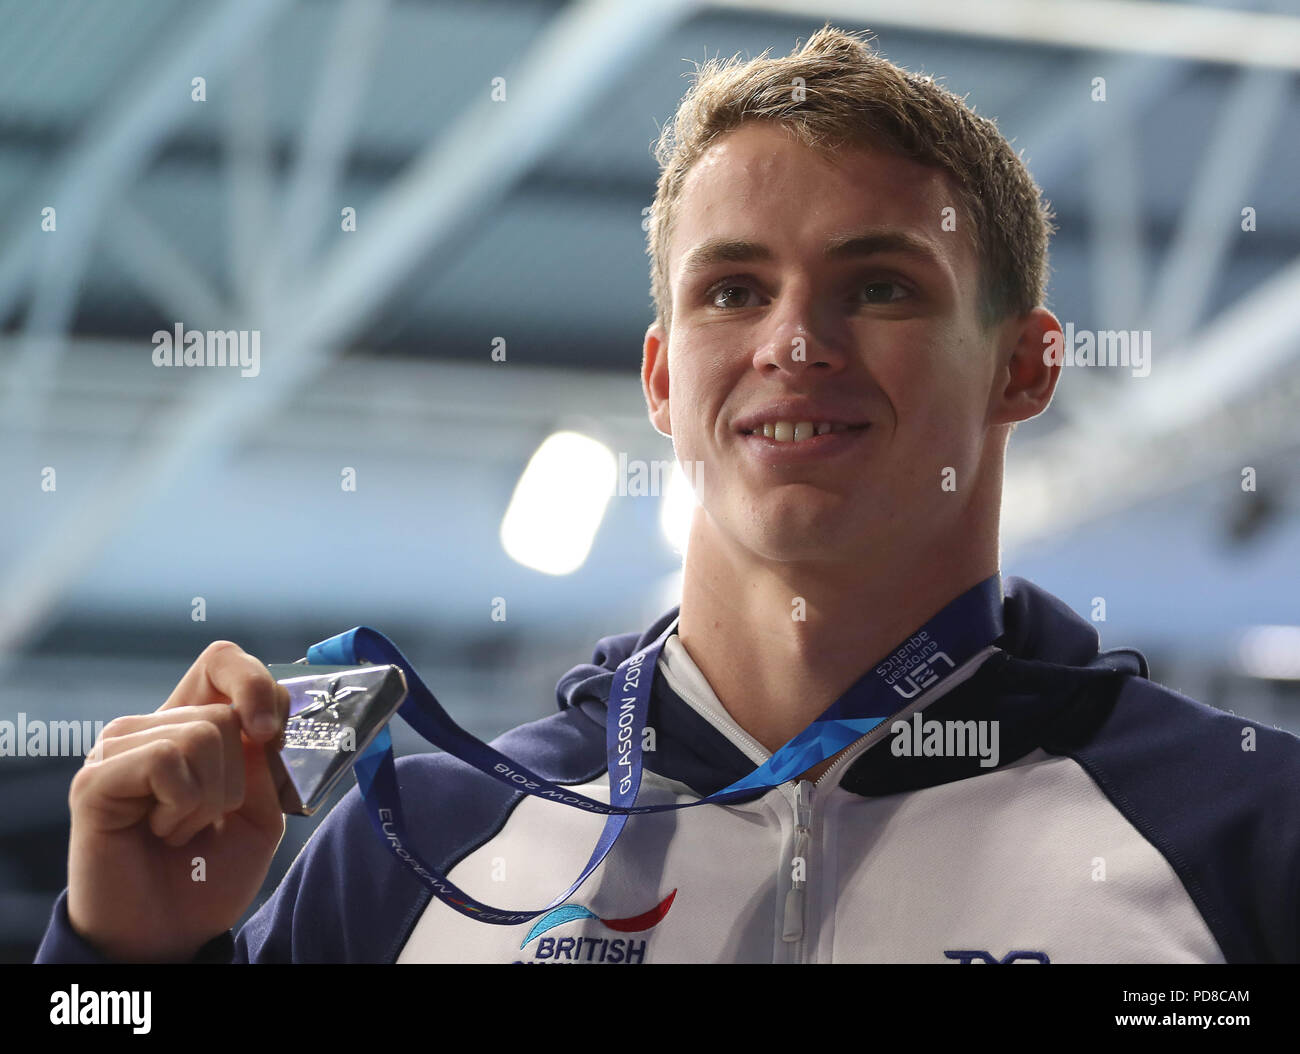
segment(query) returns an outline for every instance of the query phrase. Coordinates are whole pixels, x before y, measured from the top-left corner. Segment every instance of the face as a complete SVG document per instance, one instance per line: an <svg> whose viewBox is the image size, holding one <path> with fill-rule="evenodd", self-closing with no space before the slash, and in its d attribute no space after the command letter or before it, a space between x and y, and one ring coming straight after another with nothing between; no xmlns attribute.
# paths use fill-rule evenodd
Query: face
<svg viewBox="0 0 1300 1054"><path fill-rule="evenodd" d="M779 126L753 121L719 139L694 165L683 188L667 261L673 309L670 336L655 324L647 333L643 377L652 423L672 438L678 461L703 463L696 489L708 527L773 560L853 560L896 549L900 541L935 545L962 527L974 502L999 502L1005 426L1045 409L1058 371L1041 365L1041 333L1055 321L1046 311L985 332L978 322L976 255L964 235L943 228L953 208L958 229L966 222L944 172L876 150L853 150L827 160L800 144ZM812 425L814 438L782 443L787 424L766 439L763 422ZM1011 357L1016 348L1031 352L1019 366Z"/></svg>

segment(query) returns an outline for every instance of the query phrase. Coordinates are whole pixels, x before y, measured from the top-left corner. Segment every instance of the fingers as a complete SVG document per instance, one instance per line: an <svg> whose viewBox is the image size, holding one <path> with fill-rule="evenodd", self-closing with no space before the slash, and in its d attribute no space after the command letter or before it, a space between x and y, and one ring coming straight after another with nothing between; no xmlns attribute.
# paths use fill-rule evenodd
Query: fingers
<svg viewBox="0 0 1300 1054"><path fill-rule="evenodd" d="M205 792L183 749L174 738L158 738L103 762L87 764L74 777L68 801L74 816L88 818L98 829L111 830L132 826L146 816L150 816L150 828L157 836L165 838L173 834L181 821L203 807Z"/></svg>
<svg viewBox="0 0 1300 1054"><path fill-rule="evenodd" d="M290 703L288 690L275 682L267 668L237 645L228 641L215 641L204 650L159 711L222 702L229 704L238 717L244 733L256 743L266 743L276 738L284 728Z"/></svg>
<svg viewBox="0 0 1300 1054"><path fill-rule="evenodd" d="M244 806L251 787L256 812L275 810L265 752L279 747L289 710L289 691L276 683L265 666L230 641L215 641L203 651L162 706L155 713L118 717L108 724L74 780L68 799L74 815L107 832L134 825L147 817L150 830L169 845L184 845L194 834Z"/></svg>
<svg viewBox="0 0 1300 1054"><path fill-rule="evenodd" d="M245 796L245 767L241 743L239 719L229 705L215 704L201 707L183 707L148 715L134 715L115 719L107 725L88 762L101 763L163 739L175 742L185 758L188 768L198 779L209 808L218 810L218 816L241 807Z"/></svg>

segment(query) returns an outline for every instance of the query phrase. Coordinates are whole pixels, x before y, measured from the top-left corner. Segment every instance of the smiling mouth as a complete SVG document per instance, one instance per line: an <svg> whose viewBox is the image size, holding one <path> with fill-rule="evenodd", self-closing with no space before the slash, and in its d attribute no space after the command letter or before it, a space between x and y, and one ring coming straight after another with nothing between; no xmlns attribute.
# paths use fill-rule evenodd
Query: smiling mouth
<svg viewBox="0 0 1300 1054"><path fill-rule="evenodd" d="M791 422L782 421L766 423L758 428L740 431L742 435L766 438L778 443L798 443L828 435L861 431L870 427L870 423L857 425L803 422Z"/></svg>

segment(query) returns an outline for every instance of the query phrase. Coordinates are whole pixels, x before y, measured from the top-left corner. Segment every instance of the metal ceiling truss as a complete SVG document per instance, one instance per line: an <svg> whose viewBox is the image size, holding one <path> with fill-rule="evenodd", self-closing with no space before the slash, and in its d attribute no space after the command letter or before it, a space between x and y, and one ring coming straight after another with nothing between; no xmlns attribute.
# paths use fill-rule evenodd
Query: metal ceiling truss
<svg viewBox="0 0 1300 1054"><path fill-rule="evenodd" d="M337 185L384 20L384 5L343 0L284 196L278 199L268 157L261 42L289 0L231 0L195 21L126 92L86 125L87 135L58 160L33 205L59 204L60 238L41 241L26 213L0 257L0 320L31 290L23 337L7 368L6 429L33 450L44 415L42 400L58 367L87 261L104 217L111 210L106 249L155 300L183 318L221 318L227 328L259 324L267 363L256 383L195 385L193 396L162 411L116 472L8 567L0 587L0 656L11 657L46 623L63 593L84 573L132 513L163 496L180 476L212 463L334 359L406 274L474 217L483 216L554 144L561 133L639 58L702 5L690 0L649 3L597 0L570 3L555 16L510 76L508 106L480 97L370 205L365 223L322 256L313 256L313 232ZM821 0L816 14L861 23L1088 49L1106 49L1287 70L1300 69L1300 18L1128 0L991 0L975 6L960 0ZM136 209L122 206L124 192L182 117L187 100L174 86L240 58L243 64L227 129L233 299L230 303ZM1202 416L1228 373L1258 383L1295 350L1296 315L1275 312L1275 298L1292 307L1300 290L1294 266L1249 299L1254 309L1232 313L1231 358L1221 358L1225 337L1216 329L1160 369L1193 369L1199 379L1164 424L1165 435ZM711 6L809 16L805 3L717 0ZM1246 75L1237 100L1276 107L1275 88ZM1257 132L1224 128L1230 144L1258 159ZM1188 225L1223 198L1208 185L1189 207ZM1133 386L1139 413L1158 400ZM1199 269L1187 279L1204 290L1208 275ZM1225 162L1227 145L1211 155L1216 172ZM1103 428L1091 415L1078 428Z"/></svg>

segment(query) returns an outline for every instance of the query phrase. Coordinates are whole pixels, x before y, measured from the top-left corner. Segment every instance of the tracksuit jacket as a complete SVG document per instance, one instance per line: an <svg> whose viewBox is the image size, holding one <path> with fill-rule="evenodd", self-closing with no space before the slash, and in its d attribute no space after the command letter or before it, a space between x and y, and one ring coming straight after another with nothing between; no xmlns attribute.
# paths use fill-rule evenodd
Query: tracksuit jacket
<svg viewBox="0 0 1300 1054"><path fill-rule="evenodd" d="M355 785L323 821L271 897L239 931L215 937L198 954L202 962L470 962L639 965L658 961L1004 963L1300 961L1300 738L1198 703L1148 679L1145 658L1129 649L1100 652L1095 628L1032 582L1004 579L1004 635L850 747L819 780L788 783L741 803L632 817L607 860L565 905L532 922L508 927L472 921L442 904L390 853L369 821ZM399 758L397 768L408 833L425 859L471 895L505 910L543 907L582 870L605 818L520 793L439 752ZM675 634L666 644L654 677L648 724L654 731L638 802L688 801L728 786L770 756L727 713ZM676 607L644 631L608 636L557 685L559 712L504 733L492 745L547 778L608 801L604 714L614 670L677 619ZM57 901L36 961L104 962L68 925L65 889Z"/></svg>

